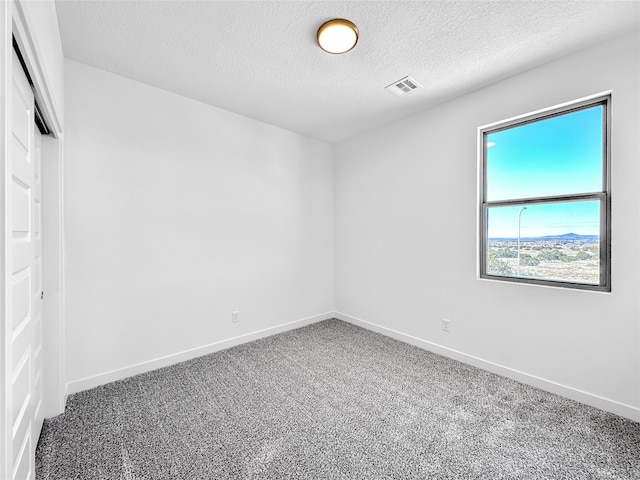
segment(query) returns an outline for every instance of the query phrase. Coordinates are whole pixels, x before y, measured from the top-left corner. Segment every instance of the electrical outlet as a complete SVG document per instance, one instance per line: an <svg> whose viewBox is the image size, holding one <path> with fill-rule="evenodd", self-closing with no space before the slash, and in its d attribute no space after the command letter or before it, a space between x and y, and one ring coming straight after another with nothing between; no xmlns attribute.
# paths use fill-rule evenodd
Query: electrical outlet
<svg viewBox="0 0 640 480"><path fill-rule="evenodd" d="M232 314L232 322L235 323L239 322L239 311L233 311Z"/></svg>
<svg viewBox="0 0 640 480"><path fill-rule="evenodd" d="M442 321L442 330L446 332L450 332L450 320L448 319L443 318Z"/></svg>

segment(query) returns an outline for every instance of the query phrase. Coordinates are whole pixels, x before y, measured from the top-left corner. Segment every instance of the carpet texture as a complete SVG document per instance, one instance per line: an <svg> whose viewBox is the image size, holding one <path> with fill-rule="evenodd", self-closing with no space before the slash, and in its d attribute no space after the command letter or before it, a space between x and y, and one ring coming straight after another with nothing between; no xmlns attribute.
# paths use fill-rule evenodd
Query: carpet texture
<svg viewBox="0 0 640 480"><path fill-rule="evenodd" d="M190 479L640 479L640 424L629 420L556 396L337 320L329 320L69 396L65 414L46 421L37 449L37 478L51 480L90 479Z"/></svg>

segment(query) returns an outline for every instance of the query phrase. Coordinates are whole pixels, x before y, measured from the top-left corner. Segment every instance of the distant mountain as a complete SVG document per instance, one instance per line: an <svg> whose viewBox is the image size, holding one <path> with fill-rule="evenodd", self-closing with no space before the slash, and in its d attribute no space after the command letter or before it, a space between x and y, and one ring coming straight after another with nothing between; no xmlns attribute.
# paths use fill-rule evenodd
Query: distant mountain
<svg viewBox="0 0 640 480"><path fill-rule="evenodd" d="M587 242L599 242L599 235L583 235L572 233L565 233L567 234L532 237L521 237L521 242L574 242L578 241ZM494 238L489 238L489 241L500 241L504 242L513 241L517 241L517 237L498 237Z"/></svg>
<svg viewBox="0 0 640 480"><path fill-rule="evenodd" d="M592 239L599 240L599 235L583 235L572 233L567 233L560 235L552 235L541 237L537 237L543 240L556 240L560 241L565 240L569 240L573 241L578 240L594 240Z"/></svg>

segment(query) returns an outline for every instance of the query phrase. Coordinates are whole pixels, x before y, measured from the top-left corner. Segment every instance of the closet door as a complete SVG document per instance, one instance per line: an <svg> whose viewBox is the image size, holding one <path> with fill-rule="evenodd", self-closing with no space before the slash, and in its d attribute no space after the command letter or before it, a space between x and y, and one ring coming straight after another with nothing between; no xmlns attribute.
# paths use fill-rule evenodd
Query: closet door
<svg viewBox="0 0 640 480"><path fill-rule="evenodd" d="M10 185L10 209L5 214L11 254L7 260L7 275L9 318L6 338L8 358L4 358L9 367L6 381L9 419L8 425L11 430L10 467L11 478L15 480L31 479L35 476L34 455L42 423L42 305L42 209L40 156L36 146L34 116L34 95L14 51L13 56L13 74L11 104L11 147L9 159Z"/></svg>

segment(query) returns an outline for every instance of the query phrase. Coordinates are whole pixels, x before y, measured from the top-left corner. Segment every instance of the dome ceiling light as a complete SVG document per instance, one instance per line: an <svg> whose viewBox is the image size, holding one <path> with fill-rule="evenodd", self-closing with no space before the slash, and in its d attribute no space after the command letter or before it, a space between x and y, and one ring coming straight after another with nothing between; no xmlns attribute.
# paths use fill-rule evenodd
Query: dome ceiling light
<svg viewBox="0 0 640 480"><path fill-rule="evenodd" d="M358 40L358 30L355 24L348 20L344 19L332 19L321 25L317 32L317 42L321 49L330 54L342 54L347 52L354 48Z"/></svg>

